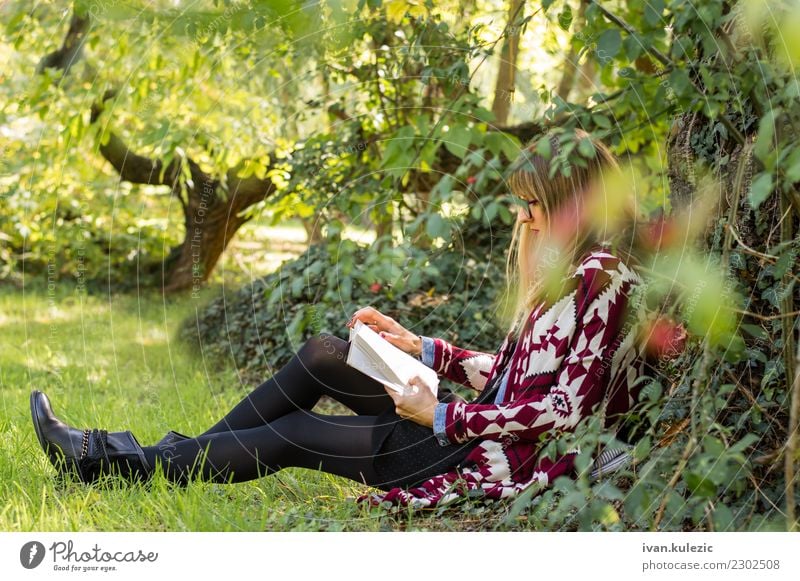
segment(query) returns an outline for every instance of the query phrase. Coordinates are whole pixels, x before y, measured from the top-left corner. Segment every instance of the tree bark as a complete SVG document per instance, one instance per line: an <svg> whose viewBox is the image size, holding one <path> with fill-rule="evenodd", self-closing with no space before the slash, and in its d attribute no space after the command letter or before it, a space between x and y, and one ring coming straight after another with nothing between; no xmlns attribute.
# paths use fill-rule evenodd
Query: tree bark
<svg viewBox="0 0 800 581"><path fill-rule="evenodd" d="M192 158L174 159L165 167L162 161L134 153L115 133L109 133L107 143L99 145L99 152L115 169L123 180L136 184L169 186L173 195L180 201L184 211L185 239L162 264L162 292L169 293L191 289L194 294L211 274L219 259L236 232L248 219L240 214L273 192L275 188L270 179L260 179L254 176L238 178L242 164L228 170L226 175L227 193L220 179L207 175ZM103 103L97 103L92 106L91 122L96 122L103 109ZM188 165L191 181L185 180L181 168L182 162ZM111 91L104 96L104 101L114 97Z"/></svg>
<svg viewBox="0 0 800 581"><path fill-rule="evenodd" d="M41 59L37 66L37 73L43 73L46 68L53 68L57 70L62 70L62 77L67 75L71 67L81 59L83 48L90 25L90 18L88 14L80 13L76 8L72 14L69 27L61 47L57 50L50 53Z"/></svg>
<svg viewBox="0 0 800 581"><path fill-rule="evenodd" d="M556 95L566 102L574 86L578 71L581 68L578 62L579 51L574 41L571 42L569 51L563 66L563 75L556 91ZM573 37L577 36L583 27L585 19L585 13L587 5L586 0L581 0L577 15L573 23Z"/></svg>
<svg viewBox="0 0 800 581"><path fill-rule="evenodd" d="M502 125L507 124L509 114L515 90L516 66L520 35L516 22L520 21L524 10L524 0L510 0L509 6L507 32L501 52L492 110L497 124Z"/></svg>
<svg viewBox="0 0 800 581"><path fill-rule="evenodd" d="M307 219L303 219L302 223L307 235L307 242L309 246L320 243L324 240L321 231L321 223L319 219L315 217L312 217Z"/></svg>
<svg viewBox="0 0 800 581"><path fill-rule="evenodd" d="M149 158L132 151L118 135L110 131L105 133L106 141L99 144L98 151L115 169L122 180L135 184L168 186L184 209L185 239L178 247L172 249L167 258L161 263L163 293L190 290L196 291L208 278L235 233L249 219L241 214L248 208L262 200L275 190L271 180L254 177L238 178L241 165L227 170L224 188L222 180L208 175L190 158L173 160L165 167L162 160ZM69 27L61 48L43 57L36 69L41 73L47 68L62 70L64 77L83 54L83 48L91 23L90 15L74 8ZM104 109L105 102L115 97L117 92L109 89L98 103L91 106L91 124L96 123ZM182 168L184 163L188 166L191 181L184 179Z"/></svg>

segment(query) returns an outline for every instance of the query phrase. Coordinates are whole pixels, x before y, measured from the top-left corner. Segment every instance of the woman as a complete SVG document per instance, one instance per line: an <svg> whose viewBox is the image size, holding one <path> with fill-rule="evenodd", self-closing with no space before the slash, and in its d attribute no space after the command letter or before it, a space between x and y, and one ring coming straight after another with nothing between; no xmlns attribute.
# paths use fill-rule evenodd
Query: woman
<svg viewBox="0 0 800 581"><path fill-rule="evenodd" d="M593 157L571 167L571 174L549 177L550 164L534 143L524 150L508 183L520 202L507 266L514 307L508 334L495 355L457 348L443 340L417 336L370 306L356 311L347 326L360 319L401 349L416 356L446 378L474 389L478 396L470 403L442 389L438 398L425 388L400 395L345 364L348 342L333 336L321 335L308 340L285 366L241 401L215 425L194 439L172 431L156 445L142 448L130 431L78 430L58 420L44 394L35 390L30 397L36 436L60 471L73 471L88 483L111 471L133 479L148 480L157 469L171 481L183 484L195 478L219 482L242 482L291 466L318 469L378 488L382 493L362 496L359 500L422 507L446 503L478 489L490 498L512 497L532 484L546 484L560 475L573 473L574 451L556 459L540 458L542 439L573 429L604 400L608 416L627 411L637 398L631 384L641 371L641 361L625 334L625 304L637 277L602 244L607 234L586 218L591 191L616 164L609 150L595 141ZM323 415L310 411L322 395L328 395L354 411L354 416ZM553 154L558 156L563 145L556 136L548 137ZM580 131L577 138L590 139Z"/></svg>

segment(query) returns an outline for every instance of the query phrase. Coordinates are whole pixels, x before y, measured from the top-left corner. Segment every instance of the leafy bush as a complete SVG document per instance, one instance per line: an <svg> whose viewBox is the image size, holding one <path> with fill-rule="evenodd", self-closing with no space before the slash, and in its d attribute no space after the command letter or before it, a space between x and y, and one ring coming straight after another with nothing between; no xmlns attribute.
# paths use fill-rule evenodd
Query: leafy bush
<svg viewBox="0 0 800 581"><path fill-rule="evenodd" d="M504 334L495 315L505 279L505 248L502 239L491 254L480 248L457 252L446 250L424 252L409 246L377 251L344 239L339 245L313 245L297 259L286 262L275 272L244 287L231 296L221 295L182 325L180 336L197 345L203 355L218 364L231 363L245 375L262 378L286 363L304 340L322 332L346 338L349 330L344 326L354 311L363 306L371 305L418 334L441 337L465 347L494 353Z"/></svg>

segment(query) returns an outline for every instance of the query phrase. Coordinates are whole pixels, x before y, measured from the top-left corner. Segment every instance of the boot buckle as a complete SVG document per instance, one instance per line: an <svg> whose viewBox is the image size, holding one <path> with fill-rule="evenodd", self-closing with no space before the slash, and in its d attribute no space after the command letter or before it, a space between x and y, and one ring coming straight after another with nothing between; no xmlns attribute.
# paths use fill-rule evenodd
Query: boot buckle
<svg viewBox="0 0 800 581"><path fill-rule="evenodd" d="M81 460L85 458L88 454L88 450L90 431L89 429L83 430L82 442L82 446L80 458Z"/></svg>

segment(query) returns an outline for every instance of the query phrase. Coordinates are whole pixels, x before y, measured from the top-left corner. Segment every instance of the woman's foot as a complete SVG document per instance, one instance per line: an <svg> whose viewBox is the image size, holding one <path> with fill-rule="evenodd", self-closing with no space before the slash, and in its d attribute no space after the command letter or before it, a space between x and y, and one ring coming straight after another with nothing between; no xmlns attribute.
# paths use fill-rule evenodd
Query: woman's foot
<svg viewBox="0 0 800 581"><path fill-rule="evenodd" d="M84 482L93 482L103 475L115 473L129 479L148 480L152 474L152 469L146 459L139 443L130 431L110 433L100 429L87 429L81 430L71 427L56 417L52 410L48 397L42 391L34 390L31 394L30 401L31 413L35 431L40 444L52 463L61 473L68 472L74 473Z"/></svg>

